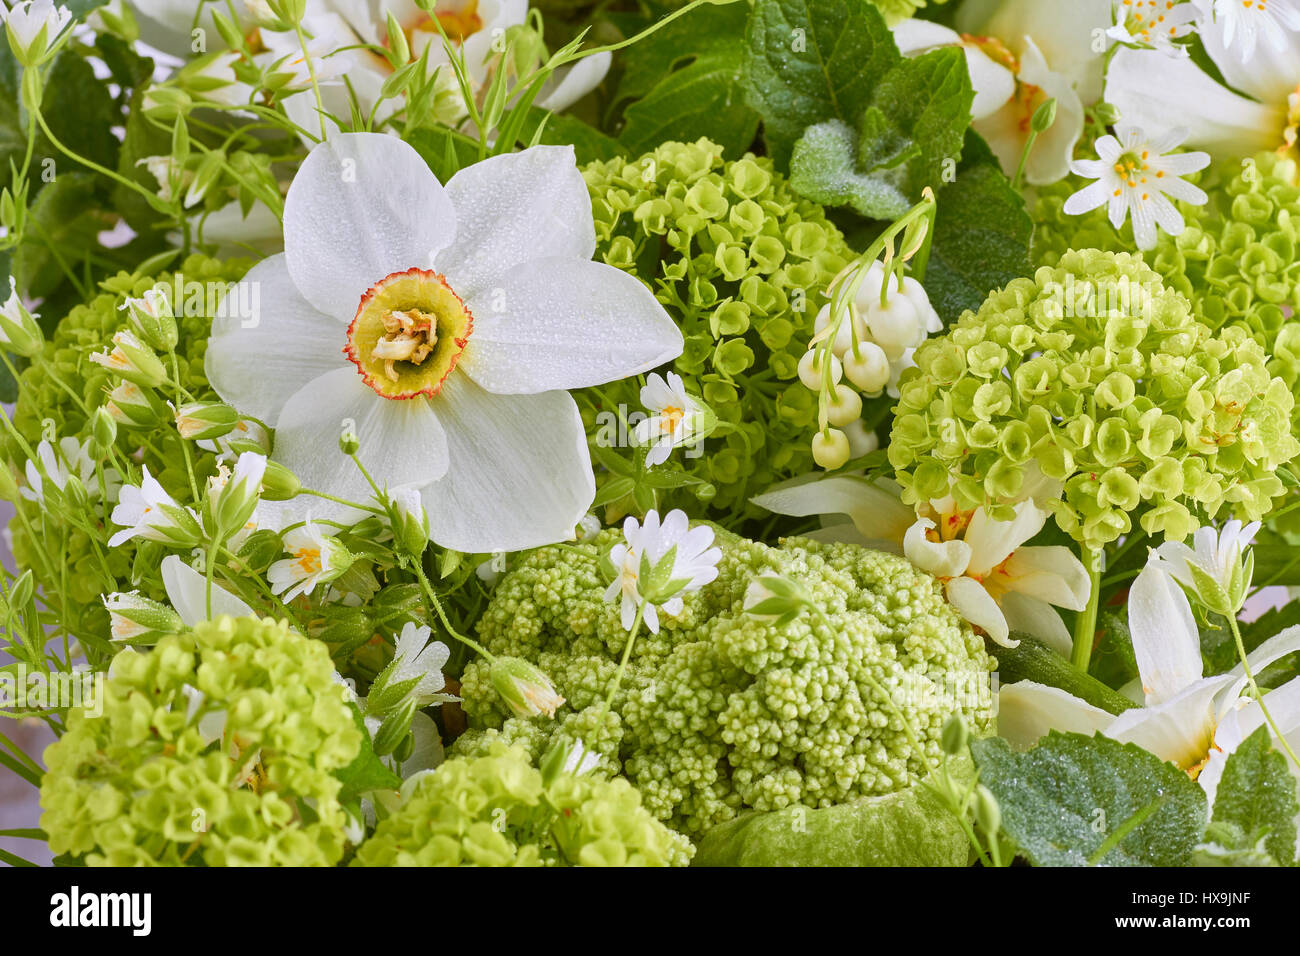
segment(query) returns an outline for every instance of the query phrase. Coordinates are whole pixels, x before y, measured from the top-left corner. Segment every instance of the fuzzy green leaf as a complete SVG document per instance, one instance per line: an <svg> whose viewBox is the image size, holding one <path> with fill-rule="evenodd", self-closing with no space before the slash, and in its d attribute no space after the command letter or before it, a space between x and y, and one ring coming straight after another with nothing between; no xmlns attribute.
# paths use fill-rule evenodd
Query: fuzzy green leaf
<svg viewBox="0 0 1300 956"><path fill-rule="evenodd" d="M824 205L847 205L864 217L874 219L893 219L903 214L911 205L907 195L895 184L899 177L888 172L872 175L859 172L855 160L857 133L850 127L837 119L810 126L795 145L791 161L790 181L793 188L802 195Z"/></svg>
<svg viewBox="0 0 1300 956"><path fill-rule="evenodd" d="M971 742L981 782L995 794L1001 807L1003 828L1029 860L1038 866L1085 866L1100 851L1096 864L1116 866L1184 866L1204 833L1207 814L1205 792L1181 770L1132 744L1122 744L1104 737L1052 732L1028 753L1015 754L1004 740L996 738Z"/></svg>
<svg viewBox="0 0 1300 956"><path fill-rule="evenodd" d="M1213 823L1232 823L1248 834L1264 834L1264 844L1270 854L1281 864L1290 865L1295 861L1297 832L1295 818L1300 811L1295 780L1288 769L1286 756L1274 749L1267 726L1261 726L1229 756L1217 789L1213 815Z"/></svg>

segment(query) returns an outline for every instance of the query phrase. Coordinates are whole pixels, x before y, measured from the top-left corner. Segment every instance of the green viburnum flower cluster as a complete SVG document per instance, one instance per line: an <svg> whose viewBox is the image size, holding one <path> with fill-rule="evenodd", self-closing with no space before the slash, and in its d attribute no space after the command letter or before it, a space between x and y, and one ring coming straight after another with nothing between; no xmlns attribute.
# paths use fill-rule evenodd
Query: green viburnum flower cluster
<svg viewBox="0 0 1300 956"><path fill-rule="evenodd" d="M496 743L482 756L452 759L415 781L396 812L379 823L374 834L360 846L353 866L424 866L453 865L512 866L576 865L595 866L663 866L688 864L694 848L688 839L661 824L643 807L637 790L624 778L610 780L561 772L548 782L523 749Z"/></svg>
<svg viewBox="0 0 1300 956"><path fill-rule="evenodd" d="M1300 167L1294 159L1264 151L1246 162L1237 176L1223 182L1200 182L1209 198L1205 206L1177 203L1186 223L1185 231L1176 237L1160 231L1157 247L1143 257L1163 278L1166 285L1189 297L1195 318L1215 330L1228 325L1244 328L1270 355L1269 370L1294 389L1300 379L1300 326L1290 321L1300 307ZM1055 265L1068 248L1095 248L1118 252L1134 247L1129 223L1118 233L1109 223L1104 206L1081 216L1065 215L1062 204L1083 181L1071 178L1041 190L1034 209L1036 224L1033 253L1037 265Z"/></svg>
<svg viewBox="0 0 1300 956"><path fill-rule="evenodd" d="M44 753L48 769L41 787L42 825L53 853L83 856L89 865L333 865L343 856L346 815L337 798L342 783L335 775L358 755L362 735L337 683L325 645L299 635L282 622L226 617L162 639L148 654L125 649L116 656L104 686L102 717L76 708L70 714L66 733Z"/></svg>
<svg viewBox="0 0 1300 956"><path fill-rule="evenodd" d="M1066 252L1055 268L1046 267L991 294L977 312L967 312L946 335L928 340L915 353L917 368L904 373L888 454L909 503L952 494L963 509L985 505L1008 518L1031 461L1048 477L1064 482L1064 497L1054 508L1059 527L1090 548L1098 548L1131 530L1130 514L1140 510L1143 529L1179 540L1224 509L1249 520L1263 518L1284 487L1274 470L1300 452L1290 429L1294 398L1284 379L1269 374L1264 349L1239 326L1214 332L1194 318L1189 300L1169 288L1135 255L1088 250Z"/></svg>
<svg viewBox="0 0 1300 956"><path fill-rule="evenodd" d="M631 162L621 159L587 165L583 172L591 194L600 259L642 278L679 324L685 337L684 353L673 365L691 393L701 395L717 414L721 424L701 456L682 461L686 471L717 489L709 505L719 512L744 512L751 493L813 467L808 443L816 426L816 397L797 382L797 364L807 347L825 288L853 254L820 206L796 195L767 159L749 155L732 162L724 161L721 147L702 138L693 144L667 143ZM641 408L635 380L588 391L583 415L590 433L597 431L597 415L623 405L632 411Z"/></svg>

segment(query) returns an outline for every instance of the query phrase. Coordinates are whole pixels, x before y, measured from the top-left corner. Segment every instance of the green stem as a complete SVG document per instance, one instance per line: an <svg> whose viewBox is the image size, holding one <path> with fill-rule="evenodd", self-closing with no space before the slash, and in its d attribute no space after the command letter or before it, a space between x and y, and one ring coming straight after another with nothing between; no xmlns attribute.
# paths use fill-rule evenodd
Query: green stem
<svg viewBox="0 0 1300 956"><path fill-rule="evenodd" d="M141 194L151 203L156 201L158 197L140 184L126 178L117 173L74 152L62 143L49 128L41 114L38 111L35 115L42 130L53 145L61 152L74 161L105 176L118 183Z"/></svg>
<svg viewBox="0 0 1300 956"><path fill-rule="evenodd" d="M426 597L435 611L444 628L455 639L469 647L476 652L491 664L495 661L495 656L485 649L482 645L457 631L450 621L441 602L434 591L427 577L418 562L412 562L412 567L421 585Z"/></svg>
<svg viewBox="0 0 1300 956"><path fill-rule="evenodd" d="M306 63L314 94L320 126L320 138L322 142L328 138L328 133L323 102L313 60L311 55L307 48L307 39L299 21L295 26L295 31Z"/></svg>
<svg viewBox="0 0 1300 956"><path fill-rule="evenodd" d="M1081 556L1089 574L1090 584L1090 593L1087 607L1079 613L1076 619L1073 642L1072 663L1086 674L1088 670L1095 636L1098 611L1100 601L1102 556L1100 552L1085 545L1081 545Z"/></svg>
<svg viewBox="0 0 1300 956"><path fill-rule="evenodd" d="M1296 767L1300 769L1300 762L1287 740L1280 730L1264 702L1264 696L1260 691L1248 662L1248 658L1235 613L1227 616L1243 669L1252 693L1277 741Z"/></svg>
<svg viewBox="0 0 1300 956"><path fill-rule="evenodd" d="M648 602L643 599L638 606L618 668L611 686L604 701L599 715L595 721L598 728L603 722L604 717L612 706L613 700L624 678L632 649L641 627Z"/></svg>

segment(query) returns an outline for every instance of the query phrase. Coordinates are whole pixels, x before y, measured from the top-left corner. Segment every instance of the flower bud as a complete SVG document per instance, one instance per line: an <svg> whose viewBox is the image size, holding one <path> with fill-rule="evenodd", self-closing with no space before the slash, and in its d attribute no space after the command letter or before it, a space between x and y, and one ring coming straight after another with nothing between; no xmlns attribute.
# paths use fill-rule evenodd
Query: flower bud
<svg viewBox="0 0 1300 956"><path fill-rule="evenodd" d="M160 352L171 352L178 342L178 331L173 311L165 291L155 288L146 291L141 298L128 298L120 308L127 311L132 328L145 343Z"/></svg>
<svg viewBox="0 0 1300 956"><path fill-rule="evenodd" d="M72 512L81 512L87 510L89 506L89 496L83 483L77 475L69 475L65 481L62 491L62 496L66 507Z"/></svg>
<svg viewBox="0 0 1300 956"><path fill-rule="evenodd" d="M385 717L373 740L373 750L376 755L383 756L393 752L410 733L412 721L417 708L417 700L412 696L408 696L402 704Z"/></svg>
<svg viewBox="0 0 1300 956"><path fill-rule="evenodd" d="M955 756L963 752L967 746L968 732L963 720L959 714L953 714L945 723L941 732L941 744L945 753Z"/></svg>
<svg viewBox="0 0 1300 956"><path fill-rule="evenodd" d="M117 423L110 412L106 407L100 407L91 415L91 436L89 444L89 451L95 459L102 460L108 457L116 441L117 433Z"/></svg>
<svg viewBox="0 0 1300 956"><path fill-rule="evenodd" d="M258 504L263 474L267 463L266 457L254 451L241 454L232 473L227 478L224 465L221 473L212 479L209 488L209 510L216 534L223 539L243 529L250 519Z"/></svg>
<svg viewBox="0 0 1300 956"><path fill-rule="evenodd" d="M162 636L184 630L184 623L175 611L163 604L145 597L136 592L103 595L102 600L110 616L112 641L129 642L134 644L153 643Z"/></svg>
<svg viewBox="0 0 1300 956"><path fill-rule="evenodd" d="M493 661L490 670L490 679L494 688L515 715L521 717L531 717L539 715L554 717L556 710L566 701L556 691L549 678L531 663L516 657L500 657Z"/></svg>
<svg viewBox="0 0 1300 956"><path fill-rule="evenodd" d="M376 627L365 608L342 605L330 605L322 609L324 617L309 627L309 636L328 644L355 648L375 635Z"/></svg>
<svg viewBox="0 0 1300 956"><path fill-rule="evenodd" d="M339 436L339 446L340 450L344 455L353 456L357 454L360 446L359 439L354 428L349 426L342 430Z"/></svg>
<svg viewBox="0 0 1300 956"><path fill-rule="evenodd" d="M165 420L170 411L165 403L150 389L144 389L132 382L124 381L110 392L105 409L112 420L121 425L138 428L150 428Z"/></svg>
<svg viewBox="0 0 1300 956"><path fill-rule="evenodd" d="M131 332L122 329L113 336L114 349L90 355L90 360L106 368L123 379L148 388L156 387L166 380L166 369L153 351Z"/></svg>
<svg viewBox="0 0 1300 956"><path fill-rule="evenodd" d="M405 553L417 559L421 557L430 540L429 520L418 491L411 488L404 488L392 493L395 522L393 529L394 537Z"/></svg>
<svg viewBox="0 0 1300 956"><path fill-rule="evenodd" d="M189 440L202 440L219 438L229 434L239 420L238 413L230 406L217 402L192 402L181 405L176 411L174 418L177 429L182 438Z"/></svg>
<svg viewBox="0 0 1300 956"><path fill-rule="evenodd" d="M850 450L847 436L841 431L835 428L829 428L815 434L812 440L812 453L815 462L824 469L831 470L841 467L849 460Z"/></svg>
<svg viewBox="0 0 1300 956"><path fill-rule="evenodd" d="M997 799L985 785L981 784L976 787L974 806L973 809L976 822L980 828L987 836L992 837L999 832L1001 820L1000 808Z"/></svg>
<svg viewBox="0 0 1300 956"><path fill-rule="evenodd" d="M807 593L793 581L777 575L765 575L752 581L746 590L743 607L746 614L771 623L778 628L783 628L798 616L809 601Z"/></svg>
<svg viewBox="0 0 1300 956"><path fill-rule="evenodd" d="M7 602L11 610L18 610L25 609L32 599L34 594L34 574L30 568L14 581L10 587Z"/></svg>
<svg viewBox="0 0 1300 956"><path fill-rule="evenodd" d="M35 320L38 316L31 313L23 304L16 290L16 280L10 275L11 295L0 308L0 348L20 356L29 358L39 353L44 345L44 338L39 326Z"/></svg>
<svg viewBox="0 0 1300 956"><path fill-rule="evenodd" d="M277 462L267 460L265 470L262 479L262 488L261 497L268 501L278 501L287 500L296 496L301 491L301 484L297 477L288 468Z"/></svg>

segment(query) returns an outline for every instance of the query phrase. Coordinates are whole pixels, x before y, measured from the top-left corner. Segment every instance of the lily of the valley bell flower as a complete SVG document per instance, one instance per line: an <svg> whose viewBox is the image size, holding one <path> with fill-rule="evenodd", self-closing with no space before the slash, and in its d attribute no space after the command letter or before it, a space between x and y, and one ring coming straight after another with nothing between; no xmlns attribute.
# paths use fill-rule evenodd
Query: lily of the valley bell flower
<svg viewBox="0 0 1300 956"><path fill-rule="evenodd" d="M342 423L350 422L360 441L359 457L377 482L421 488L435 543L468 553L517 550L567 539L596 493L584 428L569 390L640 374L681 354L682 333L639 279L591 259L596 245L589 196L570 147L540 146L470 165L442 186L416 151L393 136L346 133L311 152L289 190L285 210L286 253L260 262L243 281L261 284L260 322L218 317L206 354L207 377L225 401L275 428L274 458L292 469L305 487L360 502L371 488L352 461L332 450ZM291 520L301 519L308 503L294 500L284 506ZM337 517L313 500L318 515Z"/></svg>

